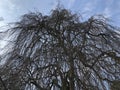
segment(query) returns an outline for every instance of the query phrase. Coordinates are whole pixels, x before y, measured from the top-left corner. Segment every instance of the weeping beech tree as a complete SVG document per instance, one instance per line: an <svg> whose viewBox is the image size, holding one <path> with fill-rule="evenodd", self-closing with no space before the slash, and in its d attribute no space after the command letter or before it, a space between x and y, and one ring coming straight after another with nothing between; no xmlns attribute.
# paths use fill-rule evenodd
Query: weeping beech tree
<svg viewBox="0 0 120 90"><path fill-rule="evenodd" d="M69 11L61 8L56 8L58 9L53 10L50 15L43 15L40 13L33 13L33 12L23 15L19 22L15 23L14 27L10 29L12 33L11 34L14 38L14 44L12 48L5 56L6 62L0 69L0 89L3 90L105 90L109 89L113 81L117 80L118 82L120 79L120 35L115 27L111 26L103 16L93 16L87 21L82 22L77 14L73 14Z"/></svg>

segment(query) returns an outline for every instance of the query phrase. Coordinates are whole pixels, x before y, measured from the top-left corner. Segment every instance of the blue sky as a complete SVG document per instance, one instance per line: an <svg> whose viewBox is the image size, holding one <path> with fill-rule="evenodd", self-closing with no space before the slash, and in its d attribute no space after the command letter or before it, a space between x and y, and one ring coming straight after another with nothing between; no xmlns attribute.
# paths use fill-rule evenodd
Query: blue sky
<svg viewBox="0 0 120 90"><path fill-rule="evenodd" d="M76 13L80 13L78 14L82 15L83 19L86 19L93 15L99 14L103 14L106 17L110 19L115 26L120 26L120 0L59 0L64 7L65 8L69 9ZM49 14L51 9L54 9L56 7L58 0L0 0L0 26L7 24L5 23L13 22L17 20L18 20L21 15L26 13L30 11L39 11L45 14Z"/></svg>

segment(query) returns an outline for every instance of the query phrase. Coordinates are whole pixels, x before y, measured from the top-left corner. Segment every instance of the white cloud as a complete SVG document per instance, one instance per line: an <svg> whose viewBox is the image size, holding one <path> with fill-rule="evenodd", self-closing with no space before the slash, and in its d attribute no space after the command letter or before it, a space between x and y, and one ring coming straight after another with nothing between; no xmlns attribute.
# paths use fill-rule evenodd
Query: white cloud
<svg viewBox="0 0 120 90"><path fill-rule="evenodd" d="M4 1L0 2L0 15L4 17L6 21L7 16L8 17L10 17L10 16L15 10L16 8L17 10L17 7L15 3L14 4L13 0L2 0Z"/></svg>
<svg viewBox="0 0 120 90"><path fill-rule="evenodd" d="M16 9L16 5L15 4L13 1L14 0L2 0L4 1L0 2L0 11L8 11L8 12L13 10Z"/></svg>

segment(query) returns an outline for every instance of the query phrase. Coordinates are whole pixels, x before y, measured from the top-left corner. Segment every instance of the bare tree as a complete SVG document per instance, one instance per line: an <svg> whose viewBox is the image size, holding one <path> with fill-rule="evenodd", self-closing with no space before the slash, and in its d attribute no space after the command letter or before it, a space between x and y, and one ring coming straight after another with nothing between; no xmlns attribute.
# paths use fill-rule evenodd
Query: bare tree
<svg viewBox="0 0 120 90"><path fill-rule="evenodd" d="M107 20L102 16L95 16L91 17L88 21L82 22L77 14L73 14L69 11L61 8L56 8L58 9L53 10L51 14L47 16L45 16L40 13L30 13L23 15L19 22L15 23L15 27L11 29L12 34L15 38L15 43L11 51L5 55L7 61L1 69L0 75L5 85L8 90L105 90L110 87L110 86L114 80L120 80L120 35L117 31L118 29L108 24ZM0 88L4 88L4 85L0 84Z"/></svg>

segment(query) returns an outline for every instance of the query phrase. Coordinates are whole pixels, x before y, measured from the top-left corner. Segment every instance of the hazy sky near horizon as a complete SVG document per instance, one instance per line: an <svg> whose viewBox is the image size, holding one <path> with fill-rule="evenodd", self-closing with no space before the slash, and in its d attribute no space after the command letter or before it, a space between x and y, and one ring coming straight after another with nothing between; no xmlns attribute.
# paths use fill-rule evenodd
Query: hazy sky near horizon
<svg viewBox="0 0 120 90"><path fill-rule="evenodd" d="M113 23L114 25L119 26L120 26L120 0L59 0L62 6L65 8L69 9L74 12L78 13L82 15L83 19L86 19L93 15L99 14L103 14L104 16L109 18ZM10 22L15 22L13 21L19 20L20 16L31 11L38 11L45 14L49 14L51 10L55 8L57 6L58 0L0 0L0 26L5 25Z"/></svg>

